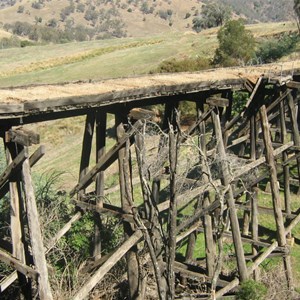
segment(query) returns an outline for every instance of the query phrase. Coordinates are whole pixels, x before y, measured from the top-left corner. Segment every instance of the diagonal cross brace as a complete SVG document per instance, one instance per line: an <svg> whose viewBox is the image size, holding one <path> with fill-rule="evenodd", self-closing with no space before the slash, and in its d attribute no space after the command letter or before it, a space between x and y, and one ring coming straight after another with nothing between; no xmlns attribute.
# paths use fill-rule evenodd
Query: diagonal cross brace
<svg viewBox="0 0 300 300"><path fill-rule="evenodd" d="M0 189L1 189L13 174L20 168L24 161L28 158L29 154L28 155L28 150L25 149L21 151L13 161L9 164L5 170L0 176Z"/></svg>
<svg viewBox="0 0 300 300"><path fill-rule="evenodd" d="M136 131L140 128L143 123L140 119L132 127L105 155L101 157L97 164L82 178L75 187L71 190L70 195L72 197L81 190L85 188L92 182L95 175L99 172L104 170L110 166L116 159L118 154L118 152L124 145L127 141L129 139L133 136Z"/></svg>

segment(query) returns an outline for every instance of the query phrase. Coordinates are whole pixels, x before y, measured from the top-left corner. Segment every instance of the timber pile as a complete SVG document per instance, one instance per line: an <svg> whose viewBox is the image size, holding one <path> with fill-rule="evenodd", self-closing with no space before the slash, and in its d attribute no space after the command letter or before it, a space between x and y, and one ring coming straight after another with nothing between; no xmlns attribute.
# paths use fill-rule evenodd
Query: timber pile
<svg viewBox="0 0 300 300"><path fill-rule="evenodd" d="M125 256L127 263L128 294L130 298L145 299L144 265L151 266L152 275L155 279L158 299L174 299L177 294L178 279L181 286L186 286L190 280L197 280L206 289L195 292L195 297L218 299L234 290L242 282L253 276L257 279L259 266L267 257L281 256L284 264L289 296L293 294L293 277L289 242L294 228L300 220L300 208L293 211L291 204L291 169L297 169L296 184L300 187L300 143L298 110L300 81L297 75L291 74L287 77L259 76L256 80L236 77L224 78L220 81L201 81L191 73L188 77L183 77L184 84L177 82L175 89L171 92L172 83L151 93L141 93L136 89L127 89L121 101L110 98L102 107L99 95L94 99L92 93L76 98L73 103L60 102L61 115L49 103L57 101L57 94L53 99L32 101L38 95L27 96L44 87L31 87L19 90L12 96L13 91L3 90L4 99L12 100L12 106L21 104L23 110L1 112L6 125L1 131L6 151L7 167L0 177L0 192L2 197L9 192L11 209L11 253L0 247L0 260L14 267L16 271L1 282L1 292L17 279L26 299L33 298L31 282L37 280L39 299L53 299L48 277L46 255L62 236L88 211L94 212L95 234L93 254L94 266L80 291L74 291L74 299L84 299L116 264ZM79 110L76 114L86 114L78 183L69 193L77 205L77 212L62 229L54 235L46 250L44 249L32 184L30 168L45 154L42 146L29 158L28 147L40 140L35 133L13 126L21 121L27 123L68 116L64 114L67 109ZM124 242L108 255L102 257L101 234L106 213L121 220L124 234ZM120 201L119 205L112 205L105 202L105 172L116 161L118 161ZM276 226L276 238L262 240L258 233L260 214L273 215ZM179 103L187 100L195 103L194 123L184 131L180 125ZM107 112L115 113L116 142L112 148L106 149ZM249 93L248 101L240 113L233 115L233 89L240 89ZM263 208L260 204L259 189L267 181L271 182L272 206ZM152 113L141 107L159 103L165 106L161 125L154 122ZM198 235L204 235L206 249L202 267L195 265L194 257L200 258L195 246ZM229 240L234 249L235 267L224 269L224 246ZM139 174L140 194L134 193L133 171ZM95 135L97 160L94 166L89 165ZM183 243L187 245L183 260L178 258L178 249ZM244 244L251 245L251 253L245 253ZM140 261L142 246L147 255ZM183 213L186 207L193 210L193 214ZM63 98L60 91L60 100L72 99L69 95ZM29 228L29 235L24 236L24 227ZM281 195L279 189L284 189L284 200ZM94 100L81 106L89 98ZM49 115L45 114L44 109L49 110ZM238 211L244 212L242 219Z"/></svg>

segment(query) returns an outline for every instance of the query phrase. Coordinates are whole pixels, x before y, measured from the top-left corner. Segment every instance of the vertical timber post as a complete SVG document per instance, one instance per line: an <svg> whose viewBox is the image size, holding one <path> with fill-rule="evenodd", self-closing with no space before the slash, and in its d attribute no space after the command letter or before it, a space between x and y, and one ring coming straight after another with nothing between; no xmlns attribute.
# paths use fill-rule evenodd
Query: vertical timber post
<svg viewBox="0 0 300 300"><path fill-rule="evenodd" d="M31 243L33 260L36 268L39 274L38 279L38 289L39 295L41 300L49 300L53 299L48 278L48 273L44 247L43 243L38 214L32 180L30 168L29 159L27 158L24 162L22 168L22 173L24 185L25 200L26 204L28 224Z"/></svg>
<svg viewBox="0 0 300 300"><path fill-rule="evenodd" d="M106 112L97 111L96 114L96 163L100 160L105 153L106 137L106 126L107 116ZM94 214L95 227L94 244L94 251L93 255L95 260L101 257L101 230L102 224L101 217L100 213L96 212ZM103 207L104 187L104 171L100 171L97 175L96 180L96 205L99 209Z"/></svg>
<svg viewBox="0 0 300 300"><path fill-rule="evenodd" d="M214 268L215 270L216 247L215 242L213 234L213 221L211 215L207 214L203 217L204 223L204 230L206 251L206 255L207 275L213 278ZM208 182L208 177L206 174L211 171L207 169L207 165L206 140L206 133L205 120L199 124L199 142L198 140L200 151L201 151L200 155L201 163L203 168L204 174L203 174L205 182ZM205 192L203 204L204 208L206 208L211 204L209 192ZM204 108L203 104L199 104L197 112L199 118L204 112Z"/></svg>
<svg viewBox="0 0 300 300"><path fill-rule="evenodd" d="M140 267L138 257L138 251L137 246L133 246L126 254L127 268L128 279L129 285L129 293L130 299L140 299L141 280ZM122 209L125 214L132 214L132 199L128 199L129 196L126 187L126 182L131 179L124 176L129 176L130 172L129 167L128 157L126 155L126 145L120 149L118 153L119 175L120 187L121 199L121 203ZM128 123L127 122L126 114L115 114L116 133L117 141L118 141L124 136L125 132L124 124ZM127 222L123 222L125 239L128 239L134 232L134 228Z"/></svg>
<svg viewBox="0 0 300 300"><path fill-rule="evenodd" d="M230 184L230 173L227 159L224 144L223 142L221 126L219 116L213 110L212 115L217 143L219 156L220 156L222 172L222 183L225 188L228 189L228 197L227 202L229 210L229 215L231 226L233 239L237 261L238 270L241 281L245 281L248 277L245 258L244 253L240 230L239 223L235 206L235 202L232 188Z"/></svg>
<svg viewBox="0 0 300 300"><path fill-rule="evenodd" d="M14 179L10 180L9 185L10 200L11 210L11 224L12 252L13 257L15 257L23 263L29 263L27 258L29 257L25 255L25 246L23 242L24 232L24 222L22 221L23 217L24 209L24 203L22 202L21 185L21 177L18 172ZM27 277L23 274L17 271L20 288L21 286L22 293L25 299L32 299L31 279ZM11 163L12 159L16 156L16 149L12 149L18 146L14 143L5 143L7 164Z"/></svg>
<svg viewBox="0 0 300 300"><path fill-rule="evenodd" d="M168 239L168 251L166 261L167 259L167 264L168 284L169 286L167 298L173 300L175 297L175 278L174 265L176 250L176 240L177 218L177 193L176 189L177 177L177 169L178 147L178 133L175 132L173 127L174 126L170 125L169 136L169 152L170 174L170 206L169 210L168 231L169 232Z"/></svg>
<svg viewBox="0 0 300 300"><path fill-rule="evenodd" d="M82 150L80 167L79 180L79 182L86 173L87 173L89 165L92 146L92 141L93 137L95 120L95 116L94 112L92 112L87 114L86 118L85 127L82 146ZM79 198L81 198L84 193L84 190L83 190L79 192Z"/></svg>
<svg viewBox="0 0 300 300"><path fill-rule="evenodd" d="M273 204L274 213L277 231L278 241L279 246L284 247L288 247L286 241L286 237L284 223L281 206L281 202L278 184L277 183L277 176L275 159L274 155L273 150L267 114L265 104L260 109L261 124L263 135L265 147L266 155L266 161L269 168L270 174L270 181L272 194ZM290 255L285 256L287 257L283 257L284 264L286 272L287 282L289 289L292 290L293 288L293 283L291 265L291 260Z"/></svg>

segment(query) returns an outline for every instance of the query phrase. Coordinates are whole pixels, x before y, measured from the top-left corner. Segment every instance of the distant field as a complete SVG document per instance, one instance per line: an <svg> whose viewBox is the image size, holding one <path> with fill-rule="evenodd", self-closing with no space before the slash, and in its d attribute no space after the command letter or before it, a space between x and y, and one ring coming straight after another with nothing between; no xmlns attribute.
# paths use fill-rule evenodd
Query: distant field
<svg viewBox="0 0 300 300"><path fill-rule="evenodd" d="M145 74L157 67L159 63L166 59L173 58L177 58L194 57L198 56L211 58L217 45L217 29L203 31L198 34L191 31L167 34L146 38L127 38L96 41L71 43L56 45L36 46L23 48L7 49L0 50L0 61L1 65L0 76L0 87L42 83L53 83L80 80L97 80L134 75ZM296 24L288 23L272 23L252 25L248 27L257 37L277 34L281 32L296 31Z"/></svg>

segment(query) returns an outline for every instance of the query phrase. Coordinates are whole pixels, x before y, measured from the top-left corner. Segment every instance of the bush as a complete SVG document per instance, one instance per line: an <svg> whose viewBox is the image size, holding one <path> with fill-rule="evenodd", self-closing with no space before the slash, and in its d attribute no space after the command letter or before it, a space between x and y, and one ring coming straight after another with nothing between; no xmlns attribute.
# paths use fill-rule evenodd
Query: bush
<svg viewBox="0 0 300 300"><path fill-rule="evenodd" d="M235 91L233 94L233 99L232 114L235 115L240 114L245 106L249 97L249 96L248 92L239 91Z"/></svg>
<svg viewBox="0 0 300 300"><path fill-rule="evenodd" d="M219 42L219 46L215 53L214 62L215 64L219 64L224 66L243 65L250 61L255 55L255 40L251 32L247 31L244 25L243 20L231 20L226 23L218 32L217 38Z"/></svg>
<svg viewBox="0 0 300 300"><path fill-rule="evenodd" d="M264 284L257 282L253 280L245 280L241 285L236 297L237 300L264 300L267 294L267 289Z"/></svg>
<svg viewBox="0 0 300 300"><path fill-rule="evenodd" d="M295 48L296 45L299 40L299 36L296 34L285 34L278 38L273 38L264 40L259 46L258 50L256 51L256 55L257 59L263 63L269 63L277 60L284 56L289 54L292 53Z"/></svg>
<svg viewBox="0 0 300 300"><path fill-rule="evenodd" d="M24 7L23 5L22 5L18 7L17 13L23 13L25 8Z"/></svg>
<svg viewBox="0 0 300 300"><path fill-rule="evenodd" d="M180 60L172 59L163 61L153 73L170 73L179 72L198 71L210 68L210 63L208 59L202 58L185 58L187 59Z"/></svg>
<svg viewBox="0 0 300 300"><path fill-rule="evenodd" d="M2 38L0 41L0 48L3 49L8 48L19 47L21 46L21 42L19 38L15 36L13 36L9 38Z"/></svg>

